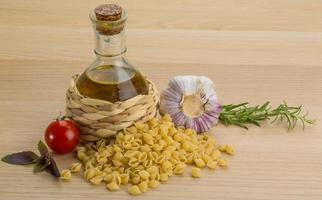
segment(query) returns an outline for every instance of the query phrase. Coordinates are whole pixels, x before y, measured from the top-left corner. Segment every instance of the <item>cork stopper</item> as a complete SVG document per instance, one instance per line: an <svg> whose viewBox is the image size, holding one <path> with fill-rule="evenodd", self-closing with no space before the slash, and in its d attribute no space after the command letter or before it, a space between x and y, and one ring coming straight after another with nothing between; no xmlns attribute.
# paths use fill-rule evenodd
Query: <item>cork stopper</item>
<svg viewBox="0 0 322 200"><path fill-rule="evenodd" d="M124 28L125 24L125 20L121 20L122 18L123 10L121 6L114 4L102 4L94 9L94 12L97 20L101 22L96 24L96 29L100 34L105 35L112 35L119 34Z"/></svg>
<svg viewBox="0 0 322 200"><path fill-rule="evenodd" d="M98 20L107 21L115 21L121 19L122 13L122 7L118 5L114 4L103 4L97 7L96 7L94 11Z"/></svg>

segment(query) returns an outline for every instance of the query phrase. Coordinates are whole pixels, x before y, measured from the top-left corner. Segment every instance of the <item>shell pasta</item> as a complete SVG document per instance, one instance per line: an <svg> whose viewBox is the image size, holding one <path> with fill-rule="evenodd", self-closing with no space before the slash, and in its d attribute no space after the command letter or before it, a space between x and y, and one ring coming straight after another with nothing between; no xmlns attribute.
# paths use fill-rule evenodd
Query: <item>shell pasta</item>
<svg viewBox="0 0 322 200"><path fill-rule="evenodd" d="M76 156L81 163L72 165L71 170L74 174L82 170L84 179L94 185L105 183L108 190L113 191L119 190L121 186L131 184L128 189L128 193L132 195L139 195L144 193L148 190L157 188L160 184L168 181L169 177L176 175L184 175L189 165L195 166L191 172L191 176L196 177L201 177L201 173L200 168L204 168L215 169L217 166L222 167L227 167L227 158L222 158L221 151L231 155L235 153L233 147L229 145L220 146L214 138L205 134L197 134L194 130L174 127L169 115L165 115L160 119L153 118L146 123L138 122L118 133L117 136L109 141L101 140L95 143L88 143L77 149ZM64 176L68 178L68 172L64 172Z"/></svg>

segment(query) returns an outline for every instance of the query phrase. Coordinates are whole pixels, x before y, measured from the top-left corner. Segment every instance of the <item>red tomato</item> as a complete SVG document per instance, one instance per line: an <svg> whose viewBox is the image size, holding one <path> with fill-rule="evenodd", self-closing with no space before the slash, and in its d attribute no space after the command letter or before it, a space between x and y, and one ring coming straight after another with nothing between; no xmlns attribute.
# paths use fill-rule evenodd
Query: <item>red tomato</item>
<svg viewBox="0 0 322 200"><path fill-rule="evenodd" d="M79 129L75 123L73 121L69 120L65 120L64 118L60 119L58 117L58 119L50 124L47 128L45 132L45 140L48 146L55 152L59 154L64 154L73 151L79 142L80 137L80 133Z"/></svg>

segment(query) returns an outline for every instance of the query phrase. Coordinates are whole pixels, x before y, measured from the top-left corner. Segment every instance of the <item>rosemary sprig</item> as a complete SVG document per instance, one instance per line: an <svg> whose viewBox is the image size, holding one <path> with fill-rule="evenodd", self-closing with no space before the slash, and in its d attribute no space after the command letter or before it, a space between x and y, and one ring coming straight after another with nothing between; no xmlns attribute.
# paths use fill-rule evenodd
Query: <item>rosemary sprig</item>
<svg viewBox="0 0 322 200"><path fill-rule="evenodd" d="M302 124L303 129L305 128L305 124L314 124L315 121L307 118L308 112L304 114L302 112L302 106L292 107L288 106L286 102L280 105L273 109L271 107L269 102L264 103L263 105L251 106L247 103L236 104L232 104L224 105L221 113L219 119L223 124L228 125L235 125L247 129L249 128L245 124L253 124L257 126L261 126L261 121L273 119L271 123L273 123L278 119L282 120L280 121L286 120L288 126L288 130L292 130L296 125L299 120Z"/></svg>

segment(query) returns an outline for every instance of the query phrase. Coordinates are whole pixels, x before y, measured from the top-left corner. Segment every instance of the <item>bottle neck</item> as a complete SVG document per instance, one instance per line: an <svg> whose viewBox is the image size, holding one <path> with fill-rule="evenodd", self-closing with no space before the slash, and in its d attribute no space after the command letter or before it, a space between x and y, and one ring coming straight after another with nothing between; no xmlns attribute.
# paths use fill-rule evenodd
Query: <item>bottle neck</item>
<svg viewBox="0 0 322 200"><path fill-rule="evenodd" d="M126 50L125 37L125 30L122 30L120 33L112 35L106 35L102 34L95 30L95 53L97 56L106 57L117 57L122 55L125 54Z"/></svg>

